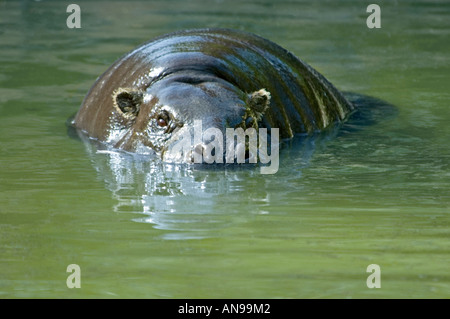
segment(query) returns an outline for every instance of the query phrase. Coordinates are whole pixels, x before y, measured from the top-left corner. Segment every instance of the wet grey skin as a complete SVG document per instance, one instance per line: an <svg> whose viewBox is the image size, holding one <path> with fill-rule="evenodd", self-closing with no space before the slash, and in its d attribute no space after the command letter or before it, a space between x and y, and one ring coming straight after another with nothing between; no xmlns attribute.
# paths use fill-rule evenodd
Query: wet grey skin
<svg viewBox="0 0 450 319"><path fill-rule="evenodd" d="M188 132L192 135L194 120L201 120L203 130L210 128L218 128L225 134L225 128L279 128L279 139L291 138L297 134L312 134L336 123L344 121L354 109L353 105L326 79L311 67L277 44L253 34L227 29L197 29L177 32L162 36L142 45L120 58L103 74L96 81L86 96L72 123L75 128L91 138L123 150L136 153L158 153L164 160L168 160L166 150ZM192 152L201 151L208 140L201 145L193 145ZM185 160L192 161L192 155Z"/></svg>

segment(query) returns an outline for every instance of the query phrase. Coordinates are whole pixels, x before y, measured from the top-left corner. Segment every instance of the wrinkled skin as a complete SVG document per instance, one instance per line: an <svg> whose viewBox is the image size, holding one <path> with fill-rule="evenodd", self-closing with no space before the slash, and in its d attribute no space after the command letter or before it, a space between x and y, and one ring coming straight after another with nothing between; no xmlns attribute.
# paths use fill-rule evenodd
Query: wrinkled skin
<svg viewBox="0 0 450 319"><path fill-rule="evenodd" d="M222 131L225 137L225 128L250 127L280 128L280 138L290 138L299 133L308 134L321 130L334 123L345 120L354 108L331 83L316 71L276 44L251 34L223 29L204 29L183 31L163 36L141 46L119 59L98 79L85 98L82 105L73 122L74 127L89 137L127 151L139 153L157 152L164 160L170 160L167 150L187 132L192 135L194 121L202 120L203 129L216 128ZM192 152L201 152L206 141L201 145L193 145ZM184 160L192 161L192 154L188 154Z"/></svg>

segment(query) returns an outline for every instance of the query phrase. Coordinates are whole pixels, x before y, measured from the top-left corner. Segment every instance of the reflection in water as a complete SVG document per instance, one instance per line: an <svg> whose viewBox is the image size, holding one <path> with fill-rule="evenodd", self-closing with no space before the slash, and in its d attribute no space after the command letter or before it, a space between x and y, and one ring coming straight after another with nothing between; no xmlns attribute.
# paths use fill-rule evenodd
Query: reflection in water
<svg viewBox="0 0 450 319"><path fill-rule="evenodd" d="M154 228L177 231L177 234L168 234L166 238L176 237L193 238L213 236L215 230L227 227L242 214L242 204L248 207L247 213L266 213L263 206L270 206L270 186L265 182L269 175L261 175L259 167L247 164L235 165L196 165L163 163L156 157L132 154L108 148L104 145L100 145L80 134L81 139L85 142L86 149L96 170L117 201L113 208L115 212L143 214L143 217L132 219L135 221L153 224ZM314 139L309 138L296 146L290 145L284 147L288 149L280 165L280 170L285 170L287 166L292 166L294 160L297 170L297 178L300 174L299 167L307 164L313 152L315 144ZM280 171L276 174L284 174Z"/></svg>

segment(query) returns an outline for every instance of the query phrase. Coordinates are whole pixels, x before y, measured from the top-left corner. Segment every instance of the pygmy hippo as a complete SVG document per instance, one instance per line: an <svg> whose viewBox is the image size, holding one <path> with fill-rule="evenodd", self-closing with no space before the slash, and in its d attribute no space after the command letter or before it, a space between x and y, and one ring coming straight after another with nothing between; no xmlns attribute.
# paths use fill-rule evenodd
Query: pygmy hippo
<svg viewBox="0 0 450 319"><path fill-rule="evenodd" d="M194 155L199 153L206 156L207 144L215 137L210 134L208 138L193 143L186 153L178 157L168 150L183 136L191 136L196 124L200 123L201 130L214 128L226 136L226 129L265 128L270 131L276 128L280 139L292 138L296 134L310 134L322 130L335 123L344 121L354 109L353 105L328 81L314 69L277 44L250 33L226 29L196 29L177 32L159 37L140 46L117 60L104 74L99 77L86 96L72 123L75 128L89 137L116 148L135 153L156 153L164 160L181 159L188 162L194 162ZM218 158L224 156L226 147L217 148L213 150L209 149L209 155ZM247 159L252 156L244 144Z"/></svg>

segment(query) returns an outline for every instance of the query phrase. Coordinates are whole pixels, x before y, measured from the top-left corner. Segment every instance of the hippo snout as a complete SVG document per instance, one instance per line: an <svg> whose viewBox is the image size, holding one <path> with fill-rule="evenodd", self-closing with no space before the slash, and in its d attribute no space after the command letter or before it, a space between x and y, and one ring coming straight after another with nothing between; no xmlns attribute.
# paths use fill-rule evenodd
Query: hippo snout
<svg viewBox="0 0 450 319"><path fill-rule="evenodd" d="M210 127L205 129L201 120L196 120L192 127L180 130L175 138L167 142L167 145L161 153L162 159L166 162L178 162L202 164L223 163L257 163L258 148L262 141L266 142L267 138L267 129L263 128L264 132L263 136L259 136L258 131L253 127L243 128L242 126L246 123L245 119L241 121L240 125L234 127Z"/></svg>
<svg viewBox="0 0 450 319"><path fill-rule="evenodd" d="M246 147L245 143L230 144L227 149L223 149L222 154L216 154L216 148L202 142L193 146L191 151L187 155L185 160L189 163L205 163L209 164L218 163L234 163L236 162L241 163L245 162L246 163L252 162L253 159L256 159L257 154L252 151L250 151L248 147Z"/></svg>

